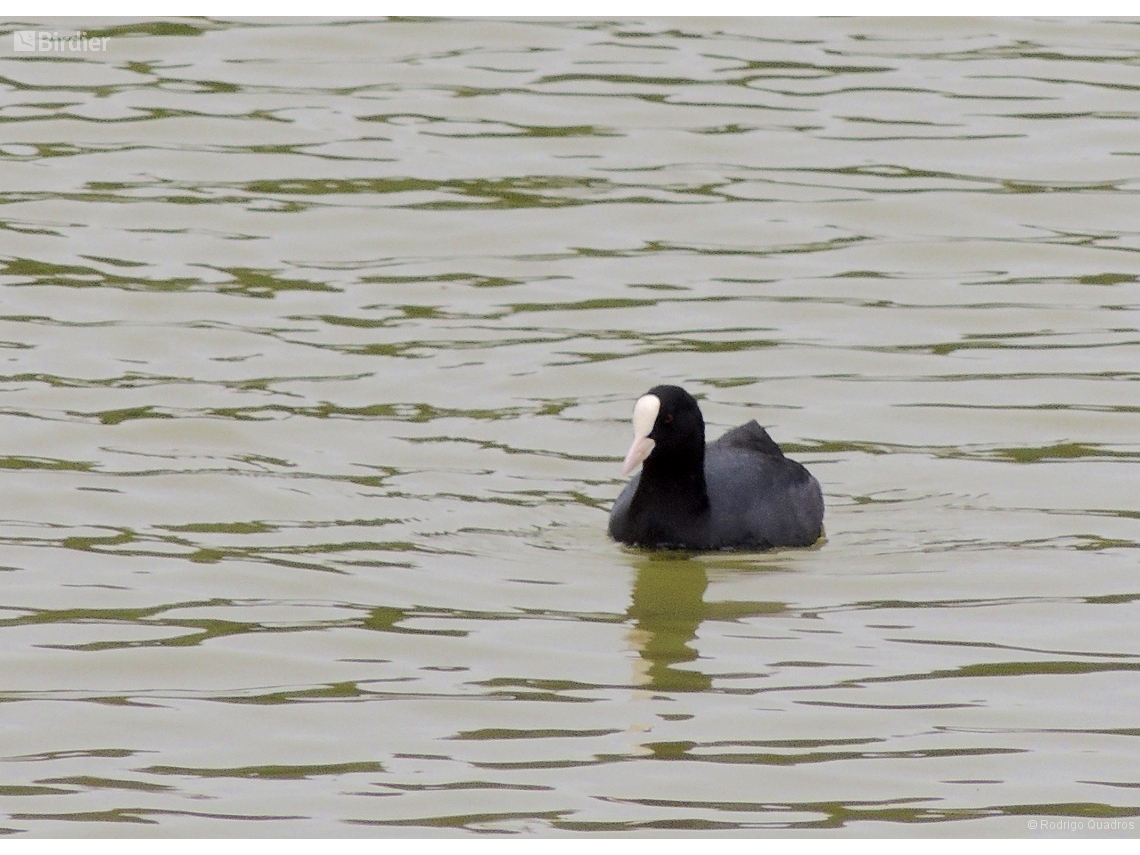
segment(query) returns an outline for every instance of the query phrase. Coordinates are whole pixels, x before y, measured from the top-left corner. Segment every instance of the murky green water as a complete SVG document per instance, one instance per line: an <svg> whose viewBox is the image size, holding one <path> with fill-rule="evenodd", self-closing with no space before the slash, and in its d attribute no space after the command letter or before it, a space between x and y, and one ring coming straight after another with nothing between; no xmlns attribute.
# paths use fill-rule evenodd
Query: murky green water
<svg viewBox="0 0 1140 855"><path fill-rule="evenodd" d="M1129 20L671 20L667 21L9 22L1 38L0 533L0 830L17 835L760 834L1134 836L1140 823L1140 130L1140 23ZM700 397L711 435L755 417L821 480L828 505L826 544L768 554L650 555L617 547L604 536L635 399L656 382L678 382ZM103 53L14 53L11 31L35 28L109 38Z"/></svg>

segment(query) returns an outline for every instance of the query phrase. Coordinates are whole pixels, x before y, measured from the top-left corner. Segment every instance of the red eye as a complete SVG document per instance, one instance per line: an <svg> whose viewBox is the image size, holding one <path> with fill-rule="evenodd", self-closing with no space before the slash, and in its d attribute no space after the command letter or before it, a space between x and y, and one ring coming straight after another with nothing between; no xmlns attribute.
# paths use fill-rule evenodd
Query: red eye
<svg viewBox="0 0 1140 855"><path fill-rule="evenodd" d="M662 420L664 424L671 424L675 417L671 414L666 414Z"/></svg>

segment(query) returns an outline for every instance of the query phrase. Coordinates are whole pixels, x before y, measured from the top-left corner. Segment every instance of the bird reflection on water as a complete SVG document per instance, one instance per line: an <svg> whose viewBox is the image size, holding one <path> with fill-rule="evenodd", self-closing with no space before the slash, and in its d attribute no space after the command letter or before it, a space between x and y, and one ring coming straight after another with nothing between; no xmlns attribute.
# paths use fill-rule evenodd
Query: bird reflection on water
<svg viewBox="0 0 1140 855"><path fill-rule="evenodd" d="M634 682L656 691L704 691L712 688L714 678L698 669L674 667L681 664L698 660L701 654L692 646L703 621L710 620L738 620L744 618L776 615L786 611L786 605L780 602L742 601L706 602L705 597L709 582L706 562L680 552L660 552L639 556L634 565L636 574L627 616L635 622L630 637L642 660Z"/></svg>

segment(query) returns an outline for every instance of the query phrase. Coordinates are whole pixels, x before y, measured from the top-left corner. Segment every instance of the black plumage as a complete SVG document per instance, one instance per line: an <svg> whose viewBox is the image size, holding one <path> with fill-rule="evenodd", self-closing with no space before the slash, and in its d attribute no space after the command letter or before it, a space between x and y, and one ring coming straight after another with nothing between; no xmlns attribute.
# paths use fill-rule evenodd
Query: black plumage
<svg viewBox="0 0 1140 855"><path fill-rule="evenodd" d="M788 458L763 428L754 421L733 429L711 444L705 444L703 418L696 400L680 387L664 385L652 388L635 406L635 440L625 464L627 473L642 461L642 471L631 479L614 504L609 521L609 533L616 541L644 547L707 550L743 548L764 549L785 546L809 546L821 538L824 507L819 482L800 464Z"/></svg>

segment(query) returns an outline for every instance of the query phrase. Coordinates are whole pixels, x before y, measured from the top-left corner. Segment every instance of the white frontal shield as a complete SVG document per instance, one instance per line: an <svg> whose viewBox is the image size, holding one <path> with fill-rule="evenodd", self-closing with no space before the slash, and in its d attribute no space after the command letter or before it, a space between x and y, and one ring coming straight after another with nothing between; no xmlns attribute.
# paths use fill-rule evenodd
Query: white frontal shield
<svg viewBox="0 0 1140 855"><path fill-rule="evenodd" d="M661 402L656 395L644 395L636 402L633 414L634 440L624 461L622 472L627 476L649 456L655 446L655 441L649 438L660 410Z"/></svg>

